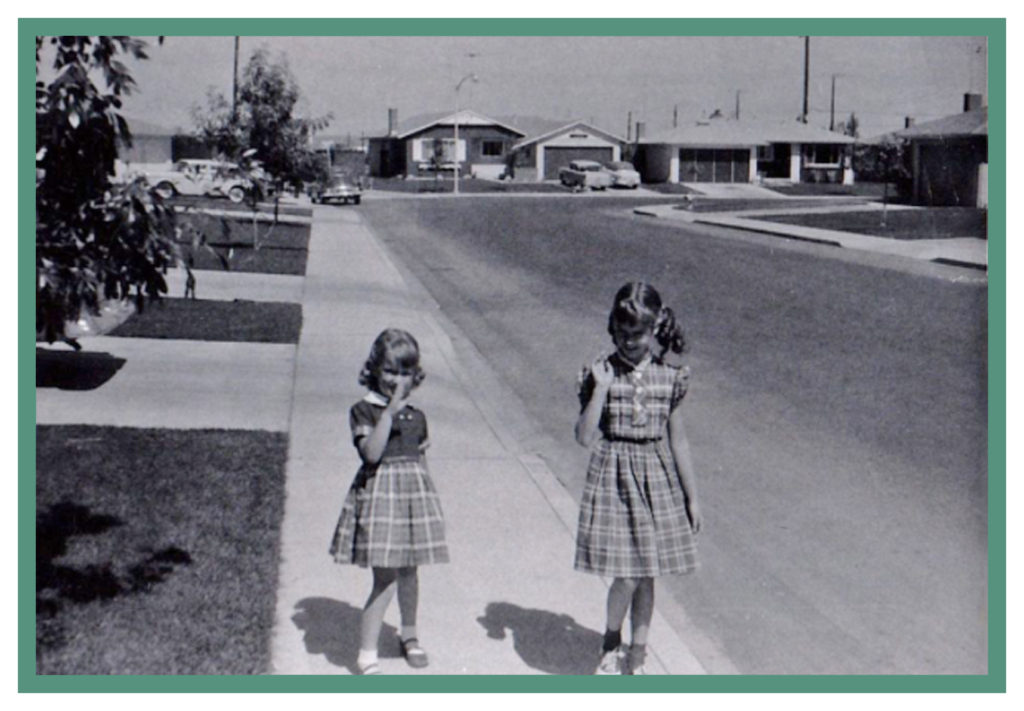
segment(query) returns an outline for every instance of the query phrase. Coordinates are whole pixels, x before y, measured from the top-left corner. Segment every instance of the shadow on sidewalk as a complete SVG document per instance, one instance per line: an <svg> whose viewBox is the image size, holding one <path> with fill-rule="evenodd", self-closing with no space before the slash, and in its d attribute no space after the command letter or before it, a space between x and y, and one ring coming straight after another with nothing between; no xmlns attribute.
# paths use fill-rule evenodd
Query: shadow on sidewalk
<svg viewBox="0 0 1024 711"><path fill-rule="evenodd" d="M550 612L545 610L523 608L511 603L499 602L487 604L484 615L476 620L487 630L488 638L503 639L511 630L515 651L529 667L551 674L572 675L592 675L597 665L603 638L601 633L582 626L569 615Z"/></svg>
<svg viewBox="0 0 1024 711"><path fill-rule="evenodd" d="M98 388L112 378L126 362L125 358L116 357L108 353L88 352L55 351L36 347L36 388L57 388L63 390L90 390Z"/></svg>
<svg viewBox="0 0 1024 711"><path fill-rule="evenodd" d="M296 604L295 613L291 618L296 627L304 632L304 643L309 654L322 654L331 664L347 668L352 675L357 673L356 663L359 645L359 633L361 609L344 602L328 598L306 598ZM396 658L401 656L397 629L392 625L385 623L382 629L379 652L380 658Z"/></svg>

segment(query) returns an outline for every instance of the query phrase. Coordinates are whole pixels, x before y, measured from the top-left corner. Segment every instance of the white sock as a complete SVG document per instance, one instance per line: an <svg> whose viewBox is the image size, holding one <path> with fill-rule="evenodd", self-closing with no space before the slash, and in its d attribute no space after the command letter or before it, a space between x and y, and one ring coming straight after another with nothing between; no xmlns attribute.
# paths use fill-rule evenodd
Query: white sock
<svg viewBox="0 0 1024 711"><path fill-rule="evenodd" d="M400 637L402 641L406 641L412 638L416 638L417 636L416 626L406 626L402 625L400 632Z"/></svg>
<svg viewBox="0 0 1024 711"><path fill-rule="evenodd" d="M357 665L362 668L365 668L371 664L378 662L378 653L376 649L370 650L366 650L360 649L357 658Z"/></svg>

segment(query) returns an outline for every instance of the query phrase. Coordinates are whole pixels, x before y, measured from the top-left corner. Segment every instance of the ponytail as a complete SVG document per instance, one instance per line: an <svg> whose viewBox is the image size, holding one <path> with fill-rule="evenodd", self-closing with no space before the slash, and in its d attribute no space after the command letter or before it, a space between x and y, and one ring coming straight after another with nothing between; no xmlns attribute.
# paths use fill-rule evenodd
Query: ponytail
<svg viewBox="0 0 1024 711"><path fill-rule="evenodd" d="M671 308L663 306L660 310L655 326L654 333L655 338L662 348L659 358L663 356L668 349L677 354L683 353L686 349L686 343L684 331Z"/></svg>

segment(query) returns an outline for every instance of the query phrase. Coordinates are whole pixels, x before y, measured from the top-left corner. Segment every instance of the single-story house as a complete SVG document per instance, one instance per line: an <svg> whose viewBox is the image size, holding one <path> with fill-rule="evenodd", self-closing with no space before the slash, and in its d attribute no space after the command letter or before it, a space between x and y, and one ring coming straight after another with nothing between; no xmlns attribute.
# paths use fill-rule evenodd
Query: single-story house
<svg viewBox="0 0 1024 711"><path fill-rule="evenodd" d="M987 107L981 106L981 95L969 94L965 96L964 109L961 113L910 126L893 134L909 143L912 184L912 201L916 204L938 206L956 206L987 207L988 144L987 139Z"/></svg>
<svg viewBox="0 0 1024 711"><path fill-rule="evenodd" d="M850 155L854 138L798 122L776 123L747 120L709 119L637 139L634 162L644 182L753 182L764 181L853 183Z"/></svg>
<svg viewBox="0 0 1024 711"><path fill-rule="evenodd" d="M626 140L582 121L574 121L520 141L513 146L515 157L515 178L540 181L557 179L560 168L577 159L589 159L604 163L620 160Z"/></svg>
<svg viewBox="0 0 1024 711"><path fill-rule="evenodd" d="M368 142L368 161L371 175L379 177L406 176L434 176L438 170L450 171L458 161L460 175L496 178L503 173L512 146L525 136L523 132L507 124L466 109L454 114L418 116L398 125L395 110L389 110L389 129L387 135L371 138ZM455 139L456 125L458 130L458 144Z"/></svg>

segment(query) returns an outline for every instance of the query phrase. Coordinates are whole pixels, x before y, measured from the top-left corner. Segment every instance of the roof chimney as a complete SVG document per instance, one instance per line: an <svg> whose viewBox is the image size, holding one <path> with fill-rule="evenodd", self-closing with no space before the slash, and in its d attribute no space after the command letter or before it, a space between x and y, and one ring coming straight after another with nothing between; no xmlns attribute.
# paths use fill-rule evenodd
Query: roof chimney
<svg viewBox="0 0 1024 711"><path fill-rule="evenodd" d="M906 116L904 120L904 129L909 128L913 126L915 122L914 117Z"/></svg>
<svg viewBox="0 0 1024 711"><path fill-rule="evenodd" d="M964 106L963 110L966 112L981 109L983 106L981 94L967 93L964 96Z"/></svg>
<svg viewBox="0 0 1024 711"><path fill-rule="evenodd" d="M635 140L638 142L645 137L645 123L637 121L636 126L636 131Z"/></svg>
<svg viewBox="0 0 1024 711"><path fill-rule="evenodd" d="M388 108L388 136L392 137L397 135L398 113L396 108Z"/></svg>

